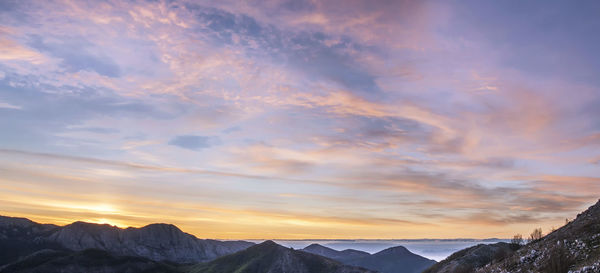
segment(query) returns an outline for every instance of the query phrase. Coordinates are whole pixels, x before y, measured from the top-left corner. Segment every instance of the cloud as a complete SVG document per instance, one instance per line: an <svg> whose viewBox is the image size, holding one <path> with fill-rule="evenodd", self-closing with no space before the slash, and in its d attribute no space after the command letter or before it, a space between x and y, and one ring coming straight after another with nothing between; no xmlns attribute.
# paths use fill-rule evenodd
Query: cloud
<svg viewBox="0 0 600 273"><path fill-rule="evenodd" d="M32 36L29 45L34 48L42 52L46 52L51 56L56 57L62 60L61 66L70 72L77 72L83 70L87 70L94 71L101 75L109 77L119 77L121 74L121 70L119 66L107 56L100 53L91 53L91 44L87 41L69 37L57 37L61 42L53 43L46 43L43 38L39 36Z"/></svg>
<svg viewBox="0 0 600 273"><path fill-rule="evenodd" d="M93 127L70 127L69 130L75 131L79 131L90 132L98 134L114 134L120 132L118 129L111 128Z"/></svg>
<svg viewBox="0 0 600 273"><path fill-rule="evenodd" d="M220 143L219 138L212 136L208 136L186 135L177 136L169 141L169 145L172 145L191 150L199 150L207 148Z"/></svg>
<svg viewBox="0 0 600 273"><path fill-rule="evenodd" d="M0 36L0 60L5 61L22 61L29 62L33 64L39 64L45 61L46 59L43 55L37 52L26 47L20 45L13 41ZM0 30L0 35L2 35L1 28Z"/></svg>
<svg viewBox="0 0 600 273"><path fill-rule="evenodd" d="M20 106L15 105L8 103L0 101L0 108L9 109L19 110L23 108Z"/></svg>
<svg viewBox="0 0 600 273"><path fill-rule="evenodd" d="M115 221L139 223L152 217L143 206L164 207L175 199L185 199L179 210L165 208L155 215L184 219L187 212L203 207L211 215L196 215L199 222L210 225L215 234L235 233L224 219L239 216L257 234L322 234L336 229L356 237L375 232L391 237L406 234L482 235L503 234L538 220L546 224L579 211L584 205L595 200L596 171L598 140L598 94L596 52L583 45L596 45L592 30L598 26L557 13L564 20L547 27L553 31L542 38L535 22L544 22L562 6L553 4L531 10L531 21L503 4L492 3L457 6L445 3L405 1L377 2L356 0L342 1L222 1L199 4L188 1L133 1L113 2L58 1L29 5L15 1L0 4L9 6L0 10L0 118L2 153L32 164L17 164L5 159L0 168L12 170L1 186L20 195L9 205L16 211L23 211L38 198L48 203L64 197L64 193L38 190L84 181L101 189L123 206L133 192L138 202ZM51 211L53 221L64 221L65 208L51 208L38 213ZM70 219L84 216L96 219L103 215L78 212L69 213ZM257 228L254 223L273 223L274 229ZM240 197L227 202L216 199L223 195ZM186 184L164 185L163 181L190 181ZM436 227L431 221L445 221L450 226ZM202 163L189 150L202 152ZM281 194L294 192L296 198L281 198ZM61 166L39 166L39 160ZM193 206L200 200L212 206ZM293 224L295 231L285 230L286 224ZM204 191L188 191L196 185ZM151 203L157 195L162 203ZM547 65L556 62L570 65Z"/></svg>
<svg viewBox="0 0 600 273"><path fill-rule="evenodd" d="M228 134L236 132L242 131L242 128L239 126L235 126L227 128L222 131L223 133Z"/></svg>
<svg viewBox="0 0 600 273"><path fill-rule="evenodd" d="M283 175L287 176L294 175L301 175L307 173L317 162L308 154L288 149L262 144L253 144L240 149L233 149L234 156L231 160L230 164L239 164L241 168L246 169L254 173L262 173Z"/></svg>

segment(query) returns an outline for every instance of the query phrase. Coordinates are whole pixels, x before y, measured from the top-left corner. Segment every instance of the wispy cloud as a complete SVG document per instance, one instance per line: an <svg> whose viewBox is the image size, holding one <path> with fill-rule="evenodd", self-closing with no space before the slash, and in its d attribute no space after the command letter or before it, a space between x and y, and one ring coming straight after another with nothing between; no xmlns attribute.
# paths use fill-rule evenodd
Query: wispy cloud
<svg viewBox="0 0 600 273"><path fill-rule="evenodd" d="M221 143L218 137L205 136L187 135L176 136L176 137L169 141L169 145L172 145L187 149L194 150L200 150Z"/></svg>
<svg viewBox="0 0 600 273"><path fill-rule="evenodd" d="M0 108L9 109L19 110L23 108L22 107L15 105L0 101Z"/></svg>
<svg viewBox="0 0 600 273"><path fill-rule="evenodd" d="M424 237L505 236L526 232L535 221L546 227L559 224L597 198L600 117L600 83L596 75L600 67L593 33L598 33L593 4L536 3L521 6L521 13L502 3L470 3L462 6L444 2L300 1L197 2L185 1L117 1L95 2L59 0L35 3L10 2L0 3L0 142L0 160L3 213L26 215L56 223L85 219L139 225L152 221L152 214L213 237L299 237L301 233L323 238L334 231L342 237ZM86 187L95 187L103 196L84 195ZM226 225L229 218L242 219L239 228ZM109 205L118 212L94 210ZM71 196L56 188L78 190Z"/></svg>

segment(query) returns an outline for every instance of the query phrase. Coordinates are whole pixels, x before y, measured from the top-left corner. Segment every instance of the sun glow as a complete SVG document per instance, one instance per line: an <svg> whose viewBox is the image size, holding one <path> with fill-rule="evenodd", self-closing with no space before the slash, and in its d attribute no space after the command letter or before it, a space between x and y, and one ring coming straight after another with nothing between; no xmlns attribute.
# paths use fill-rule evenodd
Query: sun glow
<svg viewBox="0 0 600 273"><path fill-rule="evenodd" d="M114 219L102 218L98 218L94 219L88 219L84 221L87 222L99 224L107 224L112 226L116 226L120 228L125 228L129 226L131 226L130 225L122 223L123 222L112 220Z"/></svg>
<svg viewBox="0 0 600 273"><path fill-rule="evenodd" d="M82 204L62 203L58 203L53 205L56 207L67 208L73 210L77 210L81 211L97 213L102 214L118 214L118 210L113 206L109 204Z"/></svg>

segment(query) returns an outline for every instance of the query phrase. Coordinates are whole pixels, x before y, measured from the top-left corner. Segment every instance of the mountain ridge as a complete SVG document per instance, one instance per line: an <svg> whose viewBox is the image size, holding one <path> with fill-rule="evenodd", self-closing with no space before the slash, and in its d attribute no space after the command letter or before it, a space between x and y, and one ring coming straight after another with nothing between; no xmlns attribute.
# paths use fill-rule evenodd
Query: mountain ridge
<svg viewBox="0 0 600 273"><path fill-rule="evenodd" d="M335 250L321 245L316 243L314 243L302 249L303 251L319 255L326 257L345 263L349 262L353 260L357 259L371 255L371 254L363 251L351 249L347 249L340 251Z"/></svg>
<svg viewBox="0 0 600 273"><path fill-rule="evenodd" d="M190 271L192 273L255 273L261 272L276 273L375 273L375 272L362 268L354 266L346 265L332 259L314 254L281 246L270 240L264 242L248 248L239 252L221 257L213 261L193 267Z"/></svg>
<svg viewBox="0 0 600 273"><path fill-rule="evenodd" d="M40 224L24 218L0 216L0 239L4 239L4 243L29 245L27 249L19 253L20 256L40 250L42 246L52 249L59 250L66 249L76 251L80 251L88 249L97 249L104 250L114 255L123 256L133 256L142 257L157 261L168 261L180 263L193 263L209 261L221 256L233 253L253 245L254 243L242 241L222 241L207 239L199 239L193 235L184 232L174 225L161 223L151 224L139 228L129 227L124 229L106 224L96 224L79 221L63 226ZM0 260L0 262L6 262L10 257ZM13 230L22 231L18 234L14 234ZM32 244L33 240L40 244Z"/></svg>
<svg viewBox="0 0 600 273"><path fill-rule="evenodd" d="M418 273L436 263L434 261L413 253L403 246L397 246L388 248L373 254L371 254L350 249L339 251L317 244L311 244L303 249L303 251L324 256L338 261L348 265L358 266L384 273Z"/></svg>

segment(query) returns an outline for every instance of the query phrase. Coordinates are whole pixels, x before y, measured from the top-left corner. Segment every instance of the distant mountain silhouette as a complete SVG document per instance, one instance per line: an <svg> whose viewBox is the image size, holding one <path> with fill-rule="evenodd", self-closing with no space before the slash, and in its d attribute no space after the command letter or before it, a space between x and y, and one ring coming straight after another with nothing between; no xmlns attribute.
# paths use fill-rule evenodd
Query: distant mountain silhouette
<svg viewBox="0 0 600 273"><path fill-rule="evenodd" d="M0 252L0 265L42 249L65 250L79 251L89 249L97 249L104 250L113 255L142 257L157 261L168 261L180 263L195 263L209 261L221 256L233 253L255 244L243 241L231 241L201 240L192 235L183 232L174 225L166 224L153 224L140 228L132 228L122 229L115 226L78 222L62 227L51 225L42 225L23 218L16 218L0 216L0 249L13 249L17 251Z"/></svg>
<svg viewBox="0 0 600 273"><path fill-rule="evenodd" d="M372 255L368 253L351 249L339 251L317 244L313 244L303 249L304 251L323 256L339 261L345 264L358 266L384 273L419 273L436 262L413 253L401 246L392 247Z"/></svg>
<svg viewBox="0 0 600 273"><path fill-rule="evenodd" d="M420 272L435 263L436 261L425 258L411 252L403 246L398 246L386 249L351 263L350 264L367 268L378 271L382 273L415 273Z"/></svg>
<svg viewBox="0 0 600 273"><path fill-rule="evenodd" d="M190 272L197 273L284 273L362 273L373 272L366 269L345 265L339 262L317 255L284 247L271 241L266 241L240 252L222 257L208 263L195 266Z"/></svg>
<svg viewBox="0 0 600 273"><path fill-rule="evenodd" d="M347 263L365 257L370 256L370 254L366 252L352 249L347 249L342 251L338 251L318 244L312 244L301 250L303 251L311 253L329 258L343 263Z"/></svg>

